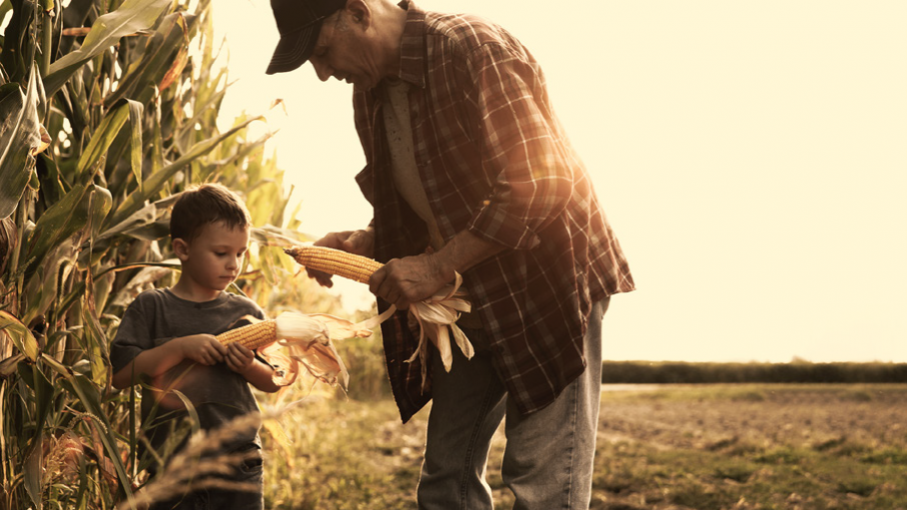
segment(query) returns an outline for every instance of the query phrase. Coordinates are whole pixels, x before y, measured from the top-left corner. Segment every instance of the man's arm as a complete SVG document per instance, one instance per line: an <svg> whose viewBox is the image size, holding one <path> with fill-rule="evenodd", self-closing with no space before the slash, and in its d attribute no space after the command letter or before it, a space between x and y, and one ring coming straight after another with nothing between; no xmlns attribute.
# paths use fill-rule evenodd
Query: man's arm
<svg viewBox="0 0 907 510"><path fill-rule="evenodd" d="M397 306L398 309L406 309L412 303L421 301L433 295L445 285L455 280L454 272L464 272L481 262L503 251L506 247L478 236L468 231L462 231L451 239L444 247L437 252L391 260L371 276L369 284L370 291L377 296Z"/></svg>

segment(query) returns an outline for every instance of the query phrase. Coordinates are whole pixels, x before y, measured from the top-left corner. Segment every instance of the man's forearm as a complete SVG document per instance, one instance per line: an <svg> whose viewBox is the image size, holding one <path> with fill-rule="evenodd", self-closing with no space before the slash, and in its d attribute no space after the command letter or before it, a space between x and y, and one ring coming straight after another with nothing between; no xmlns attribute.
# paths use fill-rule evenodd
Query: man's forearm
<svg viewBox="0 0 907 510"><path fill-rule="evenodd" d="M449 274L449 281L454 279L453 271L463 273L481 262L498 254L508 248L500 244L481 238L465 229L456 235L441 249L433 255L434 260L439 265L441 272L447 278Z"/></svg>

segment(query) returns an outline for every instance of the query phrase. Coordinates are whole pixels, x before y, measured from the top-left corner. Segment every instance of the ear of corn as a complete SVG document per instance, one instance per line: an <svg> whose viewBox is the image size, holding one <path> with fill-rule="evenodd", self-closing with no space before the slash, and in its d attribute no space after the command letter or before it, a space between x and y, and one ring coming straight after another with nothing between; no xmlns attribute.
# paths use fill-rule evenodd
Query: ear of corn
<svg viewBox="0 0 907 510"><path fill-rule="evenodd" d="M254 349L265 346L277 340L277 320L266 320L228 331L216 336L217 340L226 345L237 342L250 349Z"/></svg>
<svg viewBox="0 0 907 510"><path fill-rule="evenodd" d="M286 253L293 257L299 264L311 269L346 278L364 283L368 283L370 276L384 265L372 259L327 247L307 246L303 247L293 247L285 249Z"/></svg>
<svg viewBox="0 0 907 510"><path fill-rule="evenodd" d="M326 344L330 341L330 330L323 320L312 316L287 312L281 314L275 319L260 321L225 332L215 337L223 344L227 345L237 342L250 349L254 349L266 346L278 340L302 341L308 343L314 341Z"/></svg>

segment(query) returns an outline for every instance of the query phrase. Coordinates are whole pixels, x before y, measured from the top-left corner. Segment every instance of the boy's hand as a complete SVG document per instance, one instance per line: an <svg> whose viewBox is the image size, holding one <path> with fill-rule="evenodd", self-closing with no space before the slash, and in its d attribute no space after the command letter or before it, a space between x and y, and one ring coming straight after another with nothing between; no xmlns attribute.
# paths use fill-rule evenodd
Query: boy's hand
<svg viewBox="0 0 907 510"><path fill-rule="evenodd" d="M254 354L251 350L235 341L227 347L227 353L225 357L225 361L228 367L235 372L242 374L246 372L252 365L254 361Z"/></svg>
<svg viewBox="0 0 907 510"><path fill-rule="evenodd" d="M187 358L204 365L211 365L223 361L228 349L216 339L213 335L207 334L199 334L181 338L181 346L184 358Z"/></svg>

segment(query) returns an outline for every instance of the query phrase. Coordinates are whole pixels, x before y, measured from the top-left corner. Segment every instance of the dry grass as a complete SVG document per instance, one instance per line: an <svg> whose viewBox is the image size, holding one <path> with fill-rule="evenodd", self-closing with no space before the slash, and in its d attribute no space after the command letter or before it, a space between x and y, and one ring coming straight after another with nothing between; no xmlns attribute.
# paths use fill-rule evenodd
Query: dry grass
<svg viewBox="0 0 907 510"><path fill-rule="evenodd" d="M882 510L907 508L907 385L879 386L714 385L604 392L591 508L604 510L839 509ZM414 494L421 462L426 411L419 413L410 424L400 426L393 403L386 400L368 403L351 400L316 399L282 419L284 429L293 442L285 451L266 435L265 496L268 509L415 509ZM499 508L510 508L512 496L499 477L504 438L499 432L490 457L489 478Z"/></svg>

